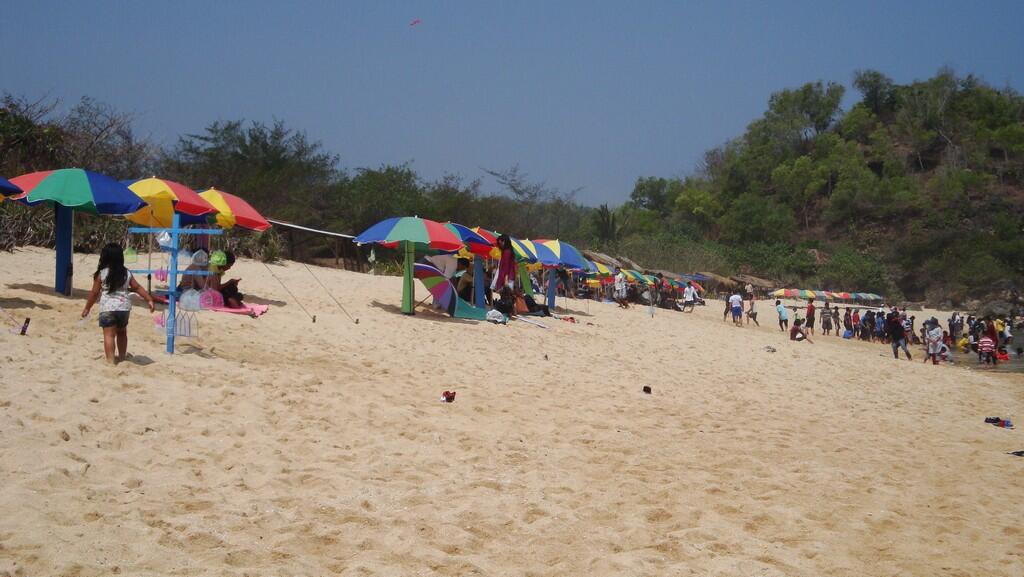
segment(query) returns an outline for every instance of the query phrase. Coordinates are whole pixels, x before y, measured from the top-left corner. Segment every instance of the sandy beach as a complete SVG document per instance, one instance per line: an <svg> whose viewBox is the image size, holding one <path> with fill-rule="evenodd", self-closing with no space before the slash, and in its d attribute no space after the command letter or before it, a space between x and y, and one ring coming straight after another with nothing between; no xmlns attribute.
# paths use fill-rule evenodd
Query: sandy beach
<svg viewBox="0 0 1024 577"><path fill-rule="evenodd" d="M1023 420L1024 376L893 360L887 346L820 337L812 344L790 342L778 329L772 307L762 304L760 329L722 323L719 301L691 315L568 300L577 324L542 318L547 330L518 321L505 326L454 320L425 308L412 318L400 314L401 279L319 268L313 270L359 323L350 322L302 264L270 265L317 321L312 321L260 262L240 261L233 272L254 302L269 302L271 311L260 319L200 312L200 337L180 342L177 356L163 354L163 337L139 302L129 326L131 362L106 367L96 318L77 323L97 256L75 255L75 299L52 296L54 257L49 250L30 248L0 255L0 305L18 321L32 317L28 336L0 332L0 576L201 575L417 575L1024 576L1024 460L1007 454L1024 448L1021 432L986 425L986 415ZM438 402L442 390L457 390L454 404Z"/></svg>

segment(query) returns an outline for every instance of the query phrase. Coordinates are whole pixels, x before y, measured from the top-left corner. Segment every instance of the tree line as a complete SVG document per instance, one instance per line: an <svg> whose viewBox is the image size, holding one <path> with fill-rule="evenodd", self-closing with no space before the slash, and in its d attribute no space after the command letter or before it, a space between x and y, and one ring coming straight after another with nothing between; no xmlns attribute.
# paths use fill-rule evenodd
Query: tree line
<svg viewBox="0 0 1024 577"><path fill-rule="evenodd" d="M843 111L844 85L816 81L772 94L763 115L749 124L744 134L706 152L701 162L686 177L640 176L622 206L586 206L577 200L578 190L562 191L532 177L517 164L484 170L500 188L484 192L481 179L449 174L435 180L422 179L408 163L349 169L319 142L277 120L271 123L221 120L164 148L136 135L131 116L86 97L63 113L58 102L5 95L0 103L0 173L9 177L31 171L73 166L99 171L122 180L156 174L200 189L212 186L241 195L268 217L354 235L387 216L410 215L480 226L526 238L561 238L578 246L626 256L649 267L680 271L747 272L803 287L878 292L898 298L955 302L994 285L1020 282L1024 258L1024 98L1010 88L996 89L975 78L941 70L931 79L900 85L875 70L857 72L852 82L861 99ZM52 225L46 213L4 202L0 207L1 246L52 243ZM124 223L114 219L79 218L76 246L85 251L110 238L124 238ZM232 234L229 239L240 251L271 258L280 252L281 239L271 234Z"/></svg>

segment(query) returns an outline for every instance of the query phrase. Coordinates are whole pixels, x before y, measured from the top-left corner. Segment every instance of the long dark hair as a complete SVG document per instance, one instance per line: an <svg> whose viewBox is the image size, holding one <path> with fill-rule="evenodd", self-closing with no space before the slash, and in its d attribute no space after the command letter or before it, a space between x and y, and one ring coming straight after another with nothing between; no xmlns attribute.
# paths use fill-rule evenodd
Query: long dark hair
<svg viewBox="0 0 1024 577"><path fill-rule="evenodd" d="M503 234L496 239L496 245L502 252L506 249L512 250L511 238L507 235Z"/></svg>
<svg viewBox="0 0 1024 577"><path fill-rule="evenodd" d="M94 279L99 277L100 272L104 269L108 270L105 282L108 293L112 294L122 288L128 277L128 272L124 264L124 256L122 247L115 243L109 243L102 249L98 266L94 275Z"/></svg>

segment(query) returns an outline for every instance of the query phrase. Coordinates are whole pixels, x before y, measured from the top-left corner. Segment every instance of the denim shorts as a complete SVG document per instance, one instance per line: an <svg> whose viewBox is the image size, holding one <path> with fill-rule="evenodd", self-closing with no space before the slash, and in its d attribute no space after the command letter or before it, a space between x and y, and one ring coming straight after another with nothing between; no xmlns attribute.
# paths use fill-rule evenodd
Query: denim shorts
<svg viewBox="0 0 1024 577"><path fill-rule="evenodd" d="M109 311L107 312L101 312L98 318L99 326L103 328L111 328L109 327L123 328L127 327L129 321L130 311Z"/></svg>

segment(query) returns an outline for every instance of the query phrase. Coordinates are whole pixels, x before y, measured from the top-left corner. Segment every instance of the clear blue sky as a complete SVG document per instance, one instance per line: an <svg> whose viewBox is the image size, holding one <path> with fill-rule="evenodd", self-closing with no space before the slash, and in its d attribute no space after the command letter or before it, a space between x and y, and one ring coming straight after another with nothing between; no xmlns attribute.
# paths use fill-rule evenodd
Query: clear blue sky
<svg viewBox="0 0 1024 577"><path fill-rule="evenodd" d="M136 116L139 132L165 145L218 119L283 120L339 154L344 168L408 162L426 179L450 172L470 178L482 177L481 167L500 169L518 162L530 176L566 191L582 186L577 200L590 205L625 201L638 175L674 176L689 173L704 151L737 135L764 110L770 92L819 79L849 83L856 68L875 68L902 82L929 77L942 66L977 75L998 87L1024 84L1024 1L763 2L669 2L467 1L463 2L99 1L64 2L7 0L0 9L4 23L0 41L0 89L33 99L46 94L71 102L86 94ZM485 191L497 191L496 185L485 178Z"/></svg>

